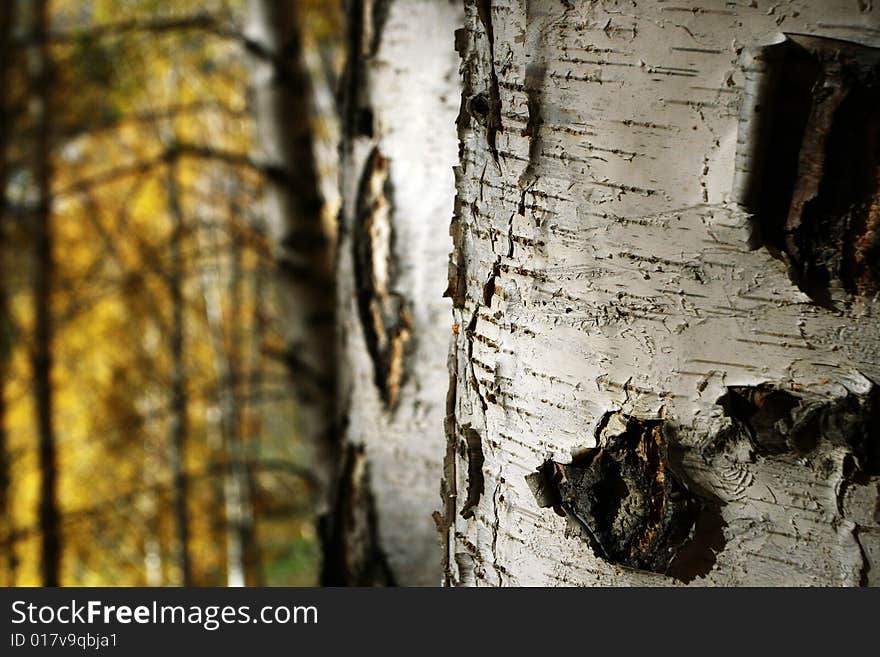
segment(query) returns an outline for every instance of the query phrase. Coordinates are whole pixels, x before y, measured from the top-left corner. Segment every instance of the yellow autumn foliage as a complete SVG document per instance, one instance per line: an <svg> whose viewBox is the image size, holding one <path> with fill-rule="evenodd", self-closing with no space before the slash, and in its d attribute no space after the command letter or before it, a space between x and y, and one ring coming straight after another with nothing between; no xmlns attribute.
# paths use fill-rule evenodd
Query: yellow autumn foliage
<svg viewBox="0 0 880 657"><path fill-rule="evenodd" d="M206 317L204 268L217 273L223 302L224 348L239 369L240 431L250 458L296 461L295 406L286 394L285 369L263 354L263 347L278 342L276 309L271 297L270 256L259 225L262 178L254 167L213 156L220 153L251 157L255 130L249 106L247 61L240 41L211 30L128 31L89 38L88 32L101 24L230 11L229 25L240 24L244 8L240 2L159 2L148 0L56 0L51 4L53 31L85 36L53 42L53 215L55 275L52 299L54 368L52 374L63 544L62 582L66 585L135 585L176 583L168 446L171 363L168 339L173 304L168 281L171 241L176 239L168 176L173 176L186 229L181 234L189 437L185 467L190 477L190 545L197 584L216 585L225 583L224 507L220 471L227 455L218 427L218 355ZM16 336L4 374L15 585L40 585L39 471L31 367L33 316L25 235L6 258L8 305ZM254 469L254 502L264 582L301 583L314 581L315 552L307 485L292 476ZM335 4L316 1L305 3L310 43L338 47L341 17ZM181 144L200 147L203 153L168 157ZM28 126L25 118L15 136L26 144Z"/></svg>

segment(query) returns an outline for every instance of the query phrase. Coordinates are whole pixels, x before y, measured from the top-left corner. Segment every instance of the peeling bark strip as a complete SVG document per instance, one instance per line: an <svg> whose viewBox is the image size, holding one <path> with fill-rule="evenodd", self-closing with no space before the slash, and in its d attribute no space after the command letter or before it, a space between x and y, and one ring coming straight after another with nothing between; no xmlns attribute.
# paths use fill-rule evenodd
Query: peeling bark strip
<svg viewBox="0 0 880 657"><path fill-rule="evenodd" d="M744 457L752 461L756 456L769 456L791 452L801 456L810 456L830 447L844 448L853 459L856 471L872 476L880 475L880 391L875 385L862 394L851 392L839 397L825 398L813 394L793 391L768 383L755 386L732 386L717 402L734 423L705 448L704 454L735 448L744 441L748 446Z"/></svg>
<svg viewBox="0 0 880 657"><path fill-rule="evenodd" d="M548 461L529 480L540 506L553 506L558 513L572 517L585 531L596 554L611 563L659 573L667 572L678 550L690 537L701 508L700 502L670 468L662 420L638 420L611 412L605 418L598 438L600 447L588 449L569 465Z"/></svg>
<svg viewBox="0 0 880 657"><path fill-rule="evenodd" d="M471 118L484 128L486 143L497 166L498 159L497 134L503 131L501 97L495 63L495 33L493 25L493 0L476 0L476 10L482 30L479 46L483 53L480 57L472 60L474 66L486 67L484 71L474 71L478 75L473 75L467 66L464 70L464 94L462 98L462 105L458 120L459 125L469 125ZM461 53L467 46L460 40L464 35L463 31L456 34L456 50Z"/></svg>
<svg viewBox="0 0 880 657"><path fill-rule="evenodd" d="M829 286L840 285L851 295L872 296L880 290L880 118L880 50L844 41L789 34L785 41L759 49L750 68L753 92L743 106L742 131L752 138L740 144L750 152L741 155L740 201L755 215L760 242L785 256L795 282L817 302L830 302Z"/></svg>
<svg viewBox="0 0 880 657"><path fill-rule="evenodd" d="M399 292L395 291L397 260L395 245L393 189L389 172L389 162L376 147L367 161L359 189L357 215L352 242L358 306L366 342L373 364L375 382L386 406L395 407L406 372L404 358L412 333L412 319L409 302Z"/></svg>
<svg viewBox="0 0 880 657"><path fill-rule="evenodd" d="M441 496L441 511L434 511L433 518L443 547L442 568L443 582L451 582L453 577L452 565L455 546L453 530L455 525L457 498L457 485L456 432L455 404L457 396L457 379L455 375L455 345L450 341L447 365L449 379L446 400L444 423L444 434L446 442L440 486Z"/></svg>
<svg viewBox="0 0 880 657"><path fill-rule="evenodd" d="M334 422L337 353L334 335L334 237L321 216L322 203L311 125L313 88L303 58L298 4L271 0L249 0L249 20L246 31L251 48L262 54L252 62L255 110L259 132L259 158L268 170L265 212L279 272L278 301L292 385L298 401L296 431L307 453L306 457L317 479L318 514L330 509L330 490L339 462L339 438Z"/></svg>
<svg viewBox="0 0 880 657"><path fill-rule="evenodd" d="M482 448L482 441L479 433L467 425L464 429L464 439L461 443L461 450L467 459L468 468L467 498L461 513L462 518L470 518L473 514L473 509L478 505L480 498L484 491L484 479L482 469L485 460Z"/></svg>
<svg viewBox="0 0 880 657"><path fill-rule="evenodd" d="M495 161L498 162L498 154L496 142L498 132L503 131L501 115L501 103L497 76L495 68L495 40L492 19L492 0L478 0L478 15L483 26L488 43L490 71L490 83L487 92L478 94L471 98L469 109L472 116L485 125L487 133L487 143Z"/></svg>

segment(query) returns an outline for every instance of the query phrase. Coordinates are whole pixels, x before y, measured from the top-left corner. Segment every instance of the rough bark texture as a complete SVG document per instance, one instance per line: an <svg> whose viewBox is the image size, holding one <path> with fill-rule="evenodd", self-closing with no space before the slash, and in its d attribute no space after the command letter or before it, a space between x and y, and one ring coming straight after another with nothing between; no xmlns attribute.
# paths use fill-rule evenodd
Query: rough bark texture
<svg viewBox="0 0 880 657"><path fill-rule="evenodd" d="M867 47L880 47L880 16L872 3L846 0L786 2L568 2L556 0L467 0L465 28L457 38L465 85L459 118L460 156L449 285L455 324L445 481L446 581L451 585L848 585L880 584L880 521L878 517L880 336L873 282L877 198L876 119L876 66ZM775 83L754 63L785 38L811 62L815 76L797 110L801 126L764 125L759 101ZM790 171L767 169L790 179L775 210L746 198L748 170L766 165L782 129ZM853 145L855 182L848 187L840 181L842 144ZM801 274L822 267L828 272L820 299ZM806 69L782 63L783 78ZM822 36L818 46L793 35ZM829 43L832 38L858 42L860 47Z"/></svg>
<svg viewBox="0 0 880 657"><path fill-rule="evenodd" d="M458 59L453 49L454 31L462 22L461 6L448 0L357 0L349 4L350 58L347 70L342 167L343 202L338 249L338 323L341 342L340 412L346 451L323 577L327 584L366 584L437 585L441 578L441 548L430 512L435 506L443 452L443 401L448 382L445 365L449 339L449 301L442 298L448 247L445 236L453 208L456 139L454 121L460 90L457 73Z"/></svg>

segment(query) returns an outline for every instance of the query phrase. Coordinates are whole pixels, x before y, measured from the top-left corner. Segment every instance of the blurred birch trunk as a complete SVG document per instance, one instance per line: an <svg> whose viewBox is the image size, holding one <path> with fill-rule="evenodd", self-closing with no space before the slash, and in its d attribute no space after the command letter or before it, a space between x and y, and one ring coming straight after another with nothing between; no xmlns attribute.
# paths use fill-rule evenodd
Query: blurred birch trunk
<svg viewBox="0 0 880 657"><path fill-rule="evenodd" d="M430 514L437 506L443 447L444 403L448 381L445 367L450 336L450 304L442 298L448 251L448 225L454 196L452 171L456 150L454 119L460 94L453 35L463 19L459 4L443 0L372 2L356 0L349 3L349 59L345 78L341 160L342 211L340 217L337 280L337 328L340 340L339 425L342 431L343 455L325 558L324 583L340 585L438 585L441 576L438 534Z"/></svg>

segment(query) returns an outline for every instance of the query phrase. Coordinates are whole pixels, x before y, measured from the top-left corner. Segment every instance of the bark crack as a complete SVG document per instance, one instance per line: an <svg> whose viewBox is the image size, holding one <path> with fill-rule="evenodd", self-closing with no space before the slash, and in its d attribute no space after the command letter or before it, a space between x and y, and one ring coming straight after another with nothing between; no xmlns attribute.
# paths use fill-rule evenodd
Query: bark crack
<svg viewBox="0 0 880 657"><path fill-rule="evenodd" d="M474 368L473 350L474 344L474 337L479 314L480 304L476 304L470 321L465 330L465 336L468 342L467 351L467 359L471 384L478 398L481 408L484 413L487 409L488 405L482 393Z"/></svg>
<svg viewBox="0 0 880 657"><path fill-rule="evenodd" d="M446 438L446 450L443 466L443 476L441 480L441 500L443 504L443 513L435 512L433 516L438 529L444 542L443 563L444 583L448 586L453 585L455 580L452 570L452 547L454 539L456 507L457 503L456 430L456 420L455 413L457 397L457 379L455 367L455 345L453 340L451 346L448 360L449 372L449 386L446 399L446 413L444 421L444 426Z"/></svg>
<svg viewBox="0 0 880 657"><path fill-rule="evenodd" d="M477 4L478 16L488 40L489 78L488 98L482 94L475 96L470 103L471 111L478 119L485 122L487 134L487 143L494 161L498 165L497 132L503 132L502 111L499 86L495 63L495 48L494 31L492 15L492 0L478 0Z"/></svg>
<svg viewBox="0 0 880 657"><path fill-rule="evenodd" d="M484 484L483 465L485 461L482 446L482 440L480 434L469 425L464 425L462 429L464 436L464 441L462 445L468 465L467 498L460 515L465 519L473 517L474 510L477 506L484 491Z"/></svg>
<svg viewBox="0 0 880 657"><path fill-rule="evenodd" d="M410 346L413 326L409 300L394 289L397 275L397 258L394 247L394 207L389 162L376 147L368 158L360 184L352 243L357 302L367 348L373 364L374 380L386 407L395 408L406 373L405 358Z"/></svg>

